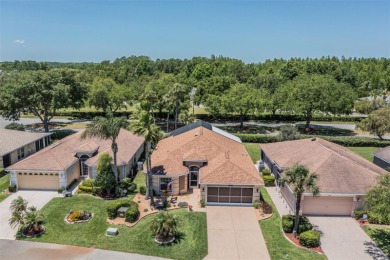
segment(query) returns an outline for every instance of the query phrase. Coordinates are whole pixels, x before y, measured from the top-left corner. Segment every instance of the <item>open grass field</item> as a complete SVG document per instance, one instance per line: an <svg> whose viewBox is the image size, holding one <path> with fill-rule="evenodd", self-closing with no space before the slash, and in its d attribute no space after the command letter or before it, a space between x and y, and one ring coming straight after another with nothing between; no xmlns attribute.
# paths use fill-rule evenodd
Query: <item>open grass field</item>
<svg viewBox="0 0 390 260"><path fill-rule="evenodd" d="M306 260L326 259L325 255L320 255L305 249L300 248L294 245L285 238L282 232L281 227L281 218L276 209L267 191L264 187L261 187L261 193L265 201L271 205L273 209L273 215L271 218L259 222L271 259L275 260L286 259L299 259Z"/></svg>
<svg viewBox="0 0 390 260"><path fill-rule="evenodd" d="M362 226L363 230L369 235L379 248L381 248L384 253L390 258L390 228L389 226L385 227L371 226Z"/></svg>
<svg viewBox="0 0 390 260"><path fill-rule="evenodd" d="M10 182L9 175L10 174L6 174L6 175L0 178L0 202L1 202L10 195L8 194L3 193L3 191L5 191L8 187Z"/></svg>
<svg viewBox="0 0 390 260"><path fill-rule="evenodd" d="M68 198L53 198L42 210L45 217L45 226L47 231L40 237L26 240L30 241L45 242L80 246L127 252L177 259L203 259L207 254L207 232L206 213L190 212L185 209L180 209L169 212L178 216L179 222L179 230L180 234L177 242L167 246L161 246L155 243L153 234L150 230L150 225L156 214L148 216L143 219L135 226L131 228L119 226L110 225L106 223L107 216L106 207L112 201L99 199L89 195L75 195L74 197ZM79 224L67 224L64 219L71 209L80 209L90 211L95 215L90 222ZM108 237L104 235L109 226L119 228L119 235L116 237Z"/></svg>

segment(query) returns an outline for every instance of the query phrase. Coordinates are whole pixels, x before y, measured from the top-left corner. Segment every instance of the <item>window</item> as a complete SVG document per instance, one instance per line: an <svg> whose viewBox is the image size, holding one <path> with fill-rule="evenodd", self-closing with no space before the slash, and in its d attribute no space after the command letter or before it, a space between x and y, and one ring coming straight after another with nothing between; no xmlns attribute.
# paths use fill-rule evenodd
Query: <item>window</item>
<svg viewBox="0 0 390 260"><path fill-rule="evenodd" d="M23 159L25 157L24 148L25 147L22 148L17 150L17 152L18 160Z"/></svg>
<svg viewBox="0 0 390 260"><path fill-rule="evenodd" d="M173 183L170 184L168 188L168 184L172 181L172 178L160 178L160 191L166 190L171 191L172 191L172 187Z"/></svg>

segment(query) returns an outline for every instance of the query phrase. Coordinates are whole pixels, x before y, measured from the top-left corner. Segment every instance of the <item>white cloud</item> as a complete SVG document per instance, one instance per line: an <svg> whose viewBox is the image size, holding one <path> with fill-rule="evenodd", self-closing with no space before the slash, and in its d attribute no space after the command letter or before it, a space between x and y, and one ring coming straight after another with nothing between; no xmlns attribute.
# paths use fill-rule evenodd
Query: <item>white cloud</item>
<svg viewBox="0 0 390 260"><path fill-rule="evenodd" d="M25 40L15 40L14 43L19 44L24 44L25 42Z"/></svg>

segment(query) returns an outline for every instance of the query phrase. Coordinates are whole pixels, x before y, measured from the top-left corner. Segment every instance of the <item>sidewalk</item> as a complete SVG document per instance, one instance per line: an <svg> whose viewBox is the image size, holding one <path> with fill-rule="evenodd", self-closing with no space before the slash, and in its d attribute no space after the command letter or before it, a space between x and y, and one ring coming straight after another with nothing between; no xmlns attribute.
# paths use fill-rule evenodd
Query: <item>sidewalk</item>
<svg viewBox="0 0 390 260"><path fill-rule="evenodd" d="M280 216L286 215L289 214L293 214L293 212L280 193L277 192L277 188L275 187L266 187L266 189L275 205L278 211Z"/></svg>

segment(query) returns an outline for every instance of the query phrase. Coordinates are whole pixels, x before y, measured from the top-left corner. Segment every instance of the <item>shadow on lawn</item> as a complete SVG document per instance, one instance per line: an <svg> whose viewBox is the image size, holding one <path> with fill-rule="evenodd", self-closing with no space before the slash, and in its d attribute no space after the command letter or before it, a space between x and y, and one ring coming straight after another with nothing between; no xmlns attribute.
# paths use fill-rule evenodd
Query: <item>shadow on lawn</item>
<svg viewBox="0 0 390 260"><path fill-rule="evenodd" d="M366 252L370 254L374 259L387 259L383 254L383 253L389 257L390 257L390 229L389 231L382 229L373 229L375 230L371 230L371 235L370 233L371 238L375 241L376 245L374 243L368 242L365 243L366 247L367 247ZM383 252L379 249L380 247L383 251Z"/></svg>

